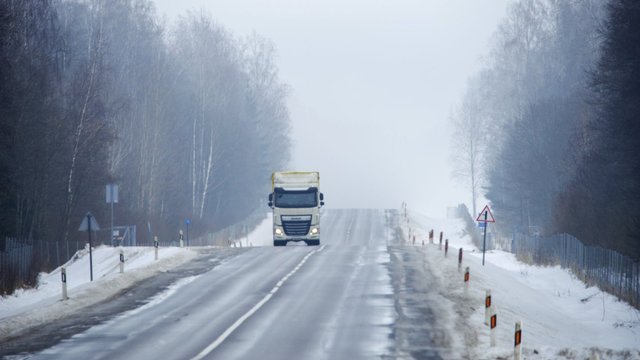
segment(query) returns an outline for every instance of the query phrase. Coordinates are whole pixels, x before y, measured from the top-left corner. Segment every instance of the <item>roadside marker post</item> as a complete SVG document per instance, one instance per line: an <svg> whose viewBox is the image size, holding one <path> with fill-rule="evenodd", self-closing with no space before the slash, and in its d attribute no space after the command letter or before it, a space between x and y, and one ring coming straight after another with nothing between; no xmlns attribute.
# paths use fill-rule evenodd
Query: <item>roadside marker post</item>
<svg viewBox="0 0 640 360"><path fill-rule="evenodd" d="M489 325L490 320L491 306L492 305L491 292L490 290L486 290L485 299L485 325Z"/></svg>
<svg viewBox="0 0 640 360"><path fill-rule="evenodd" d="M490 346L492 347L496 347L497 345L497 315L497 311L496 307L492 307L492 314L490 320Z"/></svg>
<svg viewBox="0 0 640 360"><path fill-rule="evenodd" d="M458 272L460 272L461 268L462 261L463 255L463 249L461 248L459 248L458 261Z"/></svg>
<svg viewBox="0 0 640 360"><path fill-rule="evenodd" d="M413 235L412 242L414 246L415 244L415 235Z"/></svg>
<svg viewBox="0 0 640 360"><path fill-rule="evenodd" d="M522 320L518 320L515 325L514 346L514 360L520 360L522 355L521 349L522 333Z"/></svg>
<svg viewBox="0 0 640 360"><path fill-rule="evenodd" d="M468 294L468 290L470 278L469 267L466 267L464 277L464 288L465 296L469 295Z"/></svg>
<svg viewBox="0 0 640 360"><path fill-rule="evenodd" d="M183 248L184 247L184 243L183 230L179 230L179 238L180 248Z"/></svg>
<svg viewBox="0 0 640 360"><path fill-rule="evenodd" d="M66 269L63 265L63 267L61 267L61 271L62 289L62 299L63 301L68 300L67 291L67 282Z"/></svg>
<svg viewBox="0 0 640 360"><path fill-rule="evenodd" d="M119 256L119 263L120 273L124 273L124 264L125 262L124 253L123 249L120 249Z"/></svg>
<svg viewBox="0 0 640 360"><path fill-rule="evenodd" d="M442 243L443 237L443 233L441 230L439 237L439 249L442 250Z"/></svg>
<svg viewBox="0 0 640 360"><path fill-rule="evenodd" d="M447 257L448 251L448 239L446 239L445 242L445 250L444 254L446 258Z"/></svg>
<svg viewBox="0 0 640 360"><path fill-rule="evenodd" d="M432 244L434 243L434 232L432 228L429 232L429 243Z"/></svg>
<svg viewBox="0 0 640 360"><path fill-rule="evenodd" d="M154 236L154 241L155 255L155 259L157 262L158 258L158 249L159 245L158 238L157 236Z"/></svg>

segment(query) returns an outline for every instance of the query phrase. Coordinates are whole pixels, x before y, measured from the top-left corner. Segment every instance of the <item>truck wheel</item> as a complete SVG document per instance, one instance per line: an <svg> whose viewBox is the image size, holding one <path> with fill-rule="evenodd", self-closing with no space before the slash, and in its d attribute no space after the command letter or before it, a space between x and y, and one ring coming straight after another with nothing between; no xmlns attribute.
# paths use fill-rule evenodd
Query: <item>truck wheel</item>
<svg viewBox="0 0 640 360"><path fill-rule="evenodd" d="M273 242L274 246L286 246L287 241L285 240L274 240Z"/></svg>
<svg viewBox="0 0 640 360"><path fill-rule="evenodd" d="M308 246L319 246L320 244L320 240L309 240L305 241Z"/></svg>

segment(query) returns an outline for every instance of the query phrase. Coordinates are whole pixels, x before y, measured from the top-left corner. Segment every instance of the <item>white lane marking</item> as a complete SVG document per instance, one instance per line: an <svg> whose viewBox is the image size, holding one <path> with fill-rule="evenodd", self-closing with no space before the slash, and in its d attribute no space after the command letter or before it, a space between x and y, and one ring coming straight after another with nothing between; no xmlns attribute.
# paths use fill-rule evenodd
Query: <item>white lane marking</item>
<svg viewBox="0 0 640 360"><path fill-rule="evenodd" d="M323 250L326 245L320 246L320 248L309 253L298 263L296 267L281 279L265 297L227 329L213 342L193 358L190 360L201 360L213 351L221 344L245 321L261 308L264 304L268 302L287 280L300 269L305 262L314 254Z"/></svg>

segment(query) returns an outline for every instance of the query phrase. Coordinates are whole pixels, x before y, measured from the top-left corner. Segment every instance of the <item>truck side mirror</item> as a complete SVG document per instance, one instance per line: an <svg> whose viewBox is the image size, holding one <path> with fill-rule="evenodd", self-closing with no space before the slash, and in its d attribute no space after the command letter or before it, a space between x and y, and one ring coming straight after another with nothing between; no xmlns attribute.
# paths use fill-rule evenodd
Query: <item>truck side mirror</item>
<svg viewBox="0 0 640 360"><path fill-rule="evenodd" d="M320 193L320 200L323 201L324 200L324 196L323 193Z"/></svg>
<svg viewBox="0 0 640 360"><path fill-rule="evenodd" d="M271 209L273 207L273 203L274 202L270 201L269 200L268 205Z"/></svg>
<svg viewBox="0 0 640 360"><path fill-rule="evenodd" d="M268 201L271 202L273 201L273 193L270 193L268 196Z"/></svg>
<svg viewBox="0 0 640 360"><path fill-rule="evenodd" d="M322 200L320 203L320 206L324 206L324 202Z"/></svg>

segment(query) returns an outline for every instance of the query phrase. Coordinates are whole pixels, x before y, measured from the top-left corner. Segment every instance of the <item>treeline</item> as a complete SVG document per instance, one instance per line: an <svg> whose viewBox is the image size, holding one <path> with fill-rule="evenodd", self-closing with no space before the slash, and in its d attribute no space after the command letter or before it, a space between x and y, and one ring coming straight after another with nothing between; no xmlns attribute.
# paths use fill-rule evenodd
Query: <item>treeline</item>
<svg viewBox="0 0 640 360"><path fill-rule="evenodd" d="M289 118L286 104L287 88L278 77L274 44L256 34L240 40L202 12L188 12L170 28L160 21L152 2L145 0L0 0L0 241L9 236L25 243L63 242L86 237L77 231L84 213L91 210L104 229L110 224L110 208L105 202L105 184L119 184L119 203L115 205L115 225L138 225L138 240L147 240L148 224L161 239L175 238L187 218L191 220L191 237L221 228L244 218L257 208L268 190L271 170L284 168L289 158Z"/></svg>
<svg viewBox="0 0 640 360"><path fill-rule="evenodd" d="M548 234L567 231L586 243L616 250L640 260L640 120L640 3L629 0L612 0L607 3L597 0L520 0L510 5L506 17L495 32L490 52L481 71L472 78L461 103L452 116L455 126L456 174L468 184L474 203L481 192L492 204L503 233L508 236L514 231Z"/></svg>

